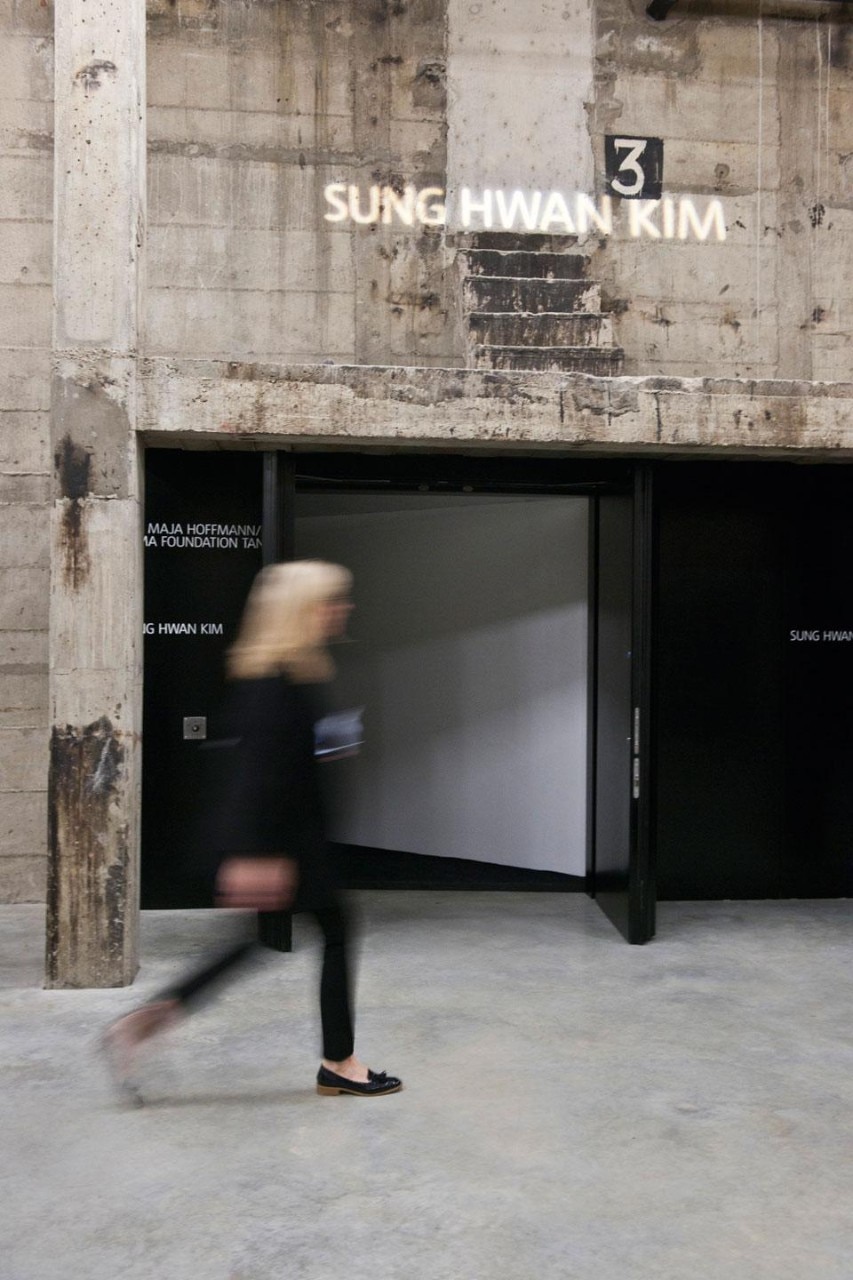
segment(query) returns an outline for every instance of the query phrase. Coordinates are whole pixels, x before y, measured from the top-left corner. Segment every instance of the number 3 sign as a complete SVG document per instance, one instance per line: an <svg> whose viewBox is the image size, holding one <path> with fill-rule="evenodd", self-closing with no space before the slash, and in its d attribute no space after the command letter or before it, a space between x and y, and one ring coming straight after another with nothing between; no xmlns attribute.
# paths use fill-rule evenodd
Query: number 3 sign
<svg viewBox="0 0 853 1280"><path fill-rule="evenodd" d="M662 192L663 166L663 140L658 138L648 138L605 135L605 166L607 191L625 199L660 199Z"/></svg>

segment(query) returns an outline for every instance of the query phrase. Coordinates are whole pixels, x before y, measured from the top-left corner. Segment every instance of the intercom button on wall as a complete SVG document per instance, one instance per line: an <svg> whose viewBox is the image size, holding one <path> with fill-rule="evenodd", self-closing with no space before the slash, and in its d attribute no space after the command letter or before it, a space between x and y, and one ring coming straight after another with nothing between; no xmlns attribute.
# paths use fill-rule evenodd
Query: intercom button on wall
<svg viewBox="0 0 853 1280"><path fill-rule="evenodd" d="M183 718L183 736L184 740L204 740L207 736L207 721L205 716L188 716Z"/></svg>

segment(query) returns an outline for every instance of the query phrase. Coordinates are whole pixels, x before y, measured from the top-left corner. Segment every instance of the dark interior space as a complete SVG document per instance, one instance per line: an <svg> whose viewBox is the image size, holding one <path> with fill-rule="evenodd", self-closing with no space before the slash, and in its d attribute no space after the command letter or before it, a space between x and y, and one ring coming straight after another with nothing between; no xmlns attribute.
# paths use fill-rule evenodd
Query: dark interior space
<svg viewBox="0 0 853 1280"><path fill-rule="evenodd" d="M657 689L657 886L660 899L848 896L853 890L850 836L853 819L853 685L851 681L853 606L851 492L850 471L845 467L734 463L683 463L660 468L657 477L658 540Z"/></svg>

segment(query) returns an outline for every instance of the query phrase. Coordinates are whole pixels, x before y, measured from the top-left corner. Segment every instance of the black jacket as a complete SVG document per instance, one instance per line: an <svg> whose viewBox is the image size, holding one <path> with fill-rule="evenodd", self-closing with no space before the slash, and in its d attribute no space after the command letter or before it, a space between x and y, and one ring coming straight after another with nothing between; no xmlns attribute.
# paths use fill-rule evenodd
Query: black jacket
<svg viewBox="0 0 853 1280"><path fill-rule="evenodd" d="M314 723L322 712L316 686L296 684L284 675L264 678L239 680L232 684L224 718L228 740L234 744L222 750L217 765L219 781L208 809L209 825L208 850L220 859L230 854L285 855L302 863L322 854L326 839L323 806L315 749Z"/></svg>

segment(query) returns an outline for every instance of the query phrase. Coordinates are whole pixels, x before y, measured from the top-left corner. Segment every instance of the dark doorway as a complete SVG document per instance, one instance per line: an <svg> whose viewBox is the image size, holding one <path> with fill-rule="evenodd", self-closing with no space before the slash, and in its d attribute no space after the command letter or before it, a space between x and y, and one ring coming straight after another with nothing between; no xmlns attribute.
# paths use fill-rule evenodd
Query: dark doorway
<svg viewBox="0 0 853 1280"><path fill-rule="evenodd" d="M588 605L595 615L585 646L591 676L584 715L591 725L586 764L590 782L586 804L589 844L585 878L482 862L429 857L414 848L344 846L339 850L342 870L352 883L430 887L453 883L458 887L525 888L601 891L601 906L631 942L644 942L654 933L654 885L649 870L650 785L640 789L639 772L648 762L651 581L651 512L649 471L632 463L531 458L403 457L323 454L295 457L297 508L299 495L360 495L373 500L392 495L431 495L458 512L467 502L582 496L594 514L589 541ZM342 534L332 554L346 557L346 540ZM426 593L442 589L428 574L424 579ZM517 782L511 771L504 784L509 791ZM572 555L569 543L556 550L565 557ZM528 674L535 664L535 654L526 655ZM529 574L536 572L536 555L529 559ZM644 726L642 738L638 729L641 708ZM296 553L302 554L297 526Z"/></svg>
<svg viewBox="0 0 853 1280"><path fill-rule="evenodd" d="M656 477L659 526L659 607L657 637L657 877L659 897L673 899L849 896L853 890L853 785L853 484L849 467L766 463L674 463L660 468Z"/></svg>
<svg viewBox="0 0 853 1280"><path fill-rule="evenodd" d="M552 848L570 838L580 859L576 874L525 863L525 849L495 861L384 843L340 845L337 852L342 879L353 887L435 887L595 891L597 826L608 835L601 871L602 906L631 941L643 941L653 933L653 885L645 871L639 876L638 850L648 867L648 842L639 839L650 810L633 789L640 760L640 737L629 740L638 702L648 701L648 688L639 675L650 649L634 615L639 607L648 614L649 592L637 588L648 568L648 501L637 507L640 471L630 463L555 459L395 455L201 453L151 449L147 459L146 562L146 658L143 839L143 905L150 908L202 905L196 887L176 874L193 842L211 775L210 739L218 739L217 711L222 700L225 650L236 628L248 588L262 560L306 552L296 533L297 498L367 498L369 507L443 507L457 519L466 507L489 511L550 498L550 510L573 508L576 514L595 510L596 553L588 562L579 542L539 533L522 564L514 540L492 520L481 523L467 554L471 563L470 595L487 599L486 613L472 618L487 631L523 611L518 601L533 592L533 611L548 613L549 601L539 594L546 560L553 566L583 555L582 575L602 580L587 658L596 671L577 719L591 722L590 743L571 779L552 779L545 787L584 786L584 758L595 752L585 812L596 811L587 852L582 832L555 830ZM429 632L430 597L442 588L433 551L451 535L437 521L435 542L421 542L422 599L412 595L409 631ZM526 638L513 643L513 679L541 702L557 704L541 681L536 643ZM521 759L485 781L496 797L518 785L526 768L534 788L548 771L527 760ZM481 551L492 555L505 547L506 574L483 594L476 570ZM612 803L628 820L608 829L605 803L596 800L596 777L619 793ZM347 562L354 551L345 538L327 553ZM595 647L616 621L615 646ZM464 592L457 607L466 615L473 603ZM585 622L575 643L586 649ZM489 745L477 742L470 753L473 759ZM585 618L587 597L576 600ZM434 803L441 805L440 777ZM627 522L610 515L627 511ZM554 632L545 645L553 652Z"/></svg>

